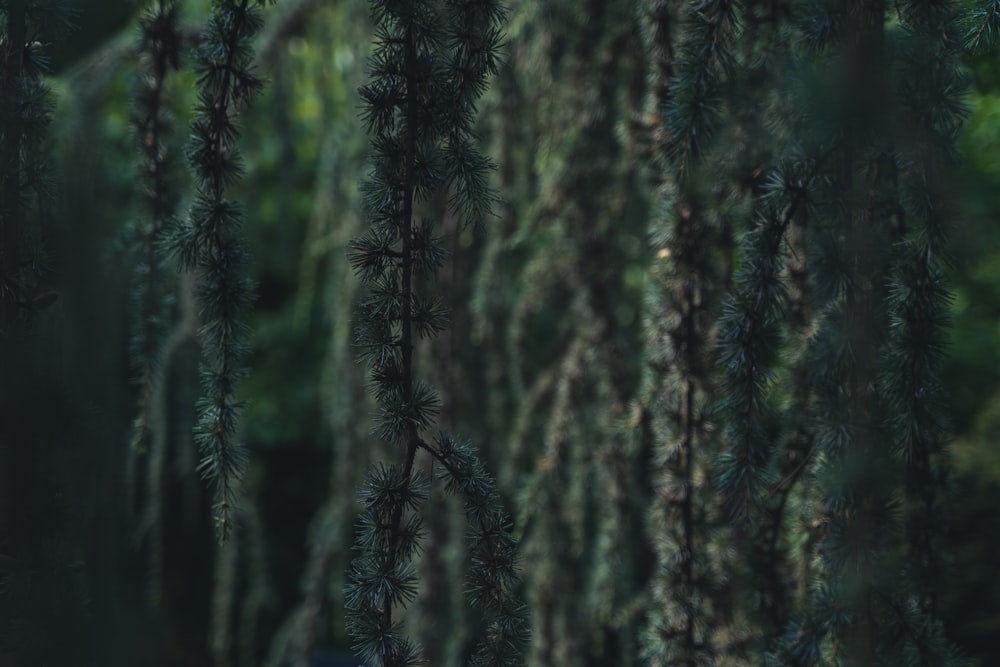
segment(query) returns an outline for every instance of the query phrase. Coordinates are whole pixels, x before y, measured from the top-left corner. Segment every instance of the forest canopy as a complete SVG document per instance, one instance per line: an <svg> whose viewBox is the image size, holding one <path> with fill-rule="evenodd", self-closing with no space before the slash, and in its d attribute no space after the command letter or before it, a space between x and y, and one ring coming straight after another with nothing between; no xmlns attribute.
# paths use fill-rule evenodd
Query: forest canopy
<svg viewBox="0 0 1000 667"><path fill-rule="evenodd" d="M329 665L998 665L1000 586L993 575L1000 531L993 512L1000 499L1000 268L1000 59L1000 3L981 0L740 0L134 0L0 0L0 665L290 667Z"/></svg>

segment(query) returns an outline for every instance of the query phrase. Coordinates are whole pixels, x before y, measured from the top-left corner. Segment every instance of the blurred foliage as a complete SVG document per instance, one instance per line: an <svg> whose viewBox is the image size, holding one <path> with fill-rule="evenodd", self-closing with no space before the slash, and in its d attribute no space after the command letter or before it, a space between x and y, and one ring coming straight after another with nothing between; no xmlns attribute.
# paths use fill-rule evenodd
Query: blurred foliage
<svg viewBox="0 0 1000 667"><path fill-rule="evenodd" d="M356 286L343 249L362 225L357 192L367 146L357 115L371 30L364 3L283 0L268 10L254 50L267 86L240 122L247 170L233 195L245 203L257 298L249 319L252 351L240 395L250 401L241 430L250 452L241 526L225 552L216 547L189 437L197 388L195 342L182 346L170 366L168 446L157 515L163 523L162 598L154 605L147 594L155 558L140 522L151 495L148 459L128 451L134 391L125 354L129 230L143 217L129 107L136 67L137 9L132 3L77 0L76 32L50 38L56 108L51 132L60 196L49 235L59 267L49 286L64 295L38 323L56 341L49 361L72 381L77 444L87 448L87 483L81 497L90 610L80 621L96 665L284 665L318 647L346 650L342 603L357 485L371 458L371 406L349 341ZM508 64L481 105L480 132L495 160L503 210L482 232L455 232L448 242L465 282L446 272L437 279L452 305L453 330L419 361L431 370L456 429L485 446L503 496L523 508L514 519L531 557L523 564L536 613L544 608L552 625L537 625L534 664L584 664L584 653L600 664L624 664L637 653L631 642L645 601L638 582L649 565L628 505L643 499L625 498L609 512L598 511L596 500L627 478L645 483L643 469L614 469L607 462L636 444L617 435L638 389L642 351L640 324L653 254L645 239L655 184L636 164L642 159L640 38L631 2L510 1ZM974 88L959 144L963 157L954 179L962 200L950 261L954 320L945 375L955 433L949 587L941 613L949 633L981 665L1000 664L1000 586L993 575L1000 534L994 511L1000 500L1000 210L1000 58L989 53L969 59ZM442 537L424 549L425 582L410 622L448 666L468 652L468 636L447 631L465 611L455 573L462 565L460 505L432 496ZM188 50L167 96L176 139L167 149L180 160L195 94ZM187 1L181 13L185 34L193 41L208 14L207 3ZM547 548L579 566L560 570ZM191 184L181 175L182 211ZM587 475L568 475L569 460ZM572 298L583 289L593 301Z"/></svg>
<svg viewBox="0 0 1000 667"><path fill-rule="evenodd" d="M950 277L954 290L953 313L954 321L944 373L956 438L952 447L954 486L953 524L949 532L952 547L950 572L953 583L945 597L947 629L980 665L990 665L1000 658L993 641L1000 626L1000 589L980 569L1000 543L1000 528L988 517L1000 500L1000 459L996 445L1000 436L1000 246L1000 228L996 223L1000 204L1000 60L995 53L968 58L973 85L967 101L971 112L957 143L963 158L954 179L960 194L960 215L953 232L953 256L950 262Z"/></svg>

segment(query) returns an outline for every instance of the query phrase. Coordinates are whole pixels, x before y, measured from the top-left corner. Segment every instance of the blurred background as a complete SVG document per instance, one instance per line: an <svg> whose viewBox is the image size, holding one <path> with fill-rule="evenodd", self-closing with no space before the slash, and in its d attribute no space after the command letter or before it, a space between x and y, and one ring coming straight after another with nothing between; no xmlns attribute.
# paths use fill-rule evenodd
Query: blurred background
<svg viewBox="0 0 1000 667"><path fill-rule="evenodd" d="M364 173L367 141L356 115L372 31L365 2L284 0L269 8L254 48L267 86L240 120L246 171L233 194L245 204L258 295L249 320L252 342L242 436L250 451L237 531L220 548L191 438L199 351L191 323L190 276L173 271L163 402L153 446L137 452L130 444L137 392L128 358L133 277L130 245L147 214L138 179L137 139L129 116L142 62L137 49L139 9L132 3L78 0L77 28L48 42L55 107L49 134L57 199L51 214L52 289L62 296L36 324L52 341L49 358L63 393L52 392L53 429L64 443L45 464L67 502L53 509L43 487L24 505L63 545L51 568L51 613L64 664L248 667L278 667L308 655L315 665L333 664L350 650L342 608L358 482L383 447L370 435L372 406L351 347L352 309L359 286L346 261L345 244L364 229L357 185ZM646 238L658 198L649 152L648 62L634 1L510 0L507 65L480 104L480 133L497 165L498 217L482 229L461 230L446 216L443 229L451 260L437 277L437 291L452 309L452 327L420 350L422 372L442 393L441 423L477 443L494 472L524 546L525 579L535 615L533 664L625 664L645 600L642 584L652 568L640 496L622 498L618 515L599 512L601 498L642 484L647 453L616 433L628 430L643 364L643 299L656 258ZM950 567L939 610L949 636L982 665L1000 664L1000 580L995 576L1000 537L1000 449L1000 225L1000 61L993 55L968 59L970 113L961 136L952 282L954 320L945 375L954 432L951 513L946 554ZM430 534L420 559L422 587L406 622L426 647L430 665L458 665L472 642L462 590L464 518L454 500L435 490L427 514ZM184 45L182 68L167 78L170 133L165 142L183 214L191 186L183 158L194 88L188 55L194 43ZM208 16L208 3L188 1L180 12L184 34L194 40ZM573 296L589 289L607 306L595 314Z"/></svg>

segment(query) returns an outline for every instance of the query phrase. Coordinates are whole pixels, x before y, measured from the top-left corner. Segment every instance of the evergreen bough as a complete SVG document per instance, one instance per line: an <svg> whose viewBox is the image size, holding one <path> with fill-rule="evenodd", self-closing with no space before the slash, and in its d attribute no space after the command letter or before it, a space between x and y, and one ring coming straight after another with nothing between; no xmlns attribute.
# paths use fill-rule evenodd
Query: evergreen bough
<svg viewBox="0 0 1000 667"><path fill-rule="evenodd" d="M711 526L719 520L719 503L713 502L709 466L718 444L711 420L714 403L714 384L711 371L717 296L722 277L717 257L721 235L691 178L683 178L702 162L691 144L682 149L683 141L657 145L657 140L670 130L656 125L652 129L655 165L660 173L661 214L654 219L650 233L654 256L646 298L647 366L639 402L641 429L649 432L655 474L647 526L658 566L649 583L651 602L641 640L646 664L657 667L718 663L720 653L716 638L720 623L720 548ZM693 30L678 50L674 46L676 23L705 25L706 21L690 6L682 22L665 0L650 0L645 18L652 66L650 89L655 118L674 111L683 101L670 96L679 90L678 77L690 76L691 60L698 51L699 30Z"/></svg>
<svg viewBox="0 0 1000 667"><path fill-rule="evenodd" d="M62 3L50 0L0 0L0 582L0 661L9 664L59 664L80 653L84 613L66 575L77 544L71 535L80 515L67 510L61 500L72 487L52 471L70 465L61 439L49 425L60 424L70 413L62 405L62 385L48 380L55 375L52 350L59 340L38 330L39 311L55 303L57 294L42 287L53 278L45 241L51 212L52 170L45 144L54 103L42 77L48 69L47 41L70 25L74 14ZM48 641L54 627L59 629L61 642Z"/></svg>
<svg viewBox="0 0 1000 667"><path fill-rule="evenodd" d="M12 342L19 323L54 301L55 293L34 294L46 267L41 232L37 222L46 209L51 192L51 177L43 146L44 132L51 119L52 104L50 94L40 78L48 68L48 58L43 51L42 32L49 34L71 27L73 13L61 2L38 2L34 0L6 0L0 3L0 15L3 21L0 48L0 189L0 340L9 336Z"/></svg>
<svg viewBox="0 0 1000 667"><path fill-rule="evenodd" d="M941 414L938 378L949 302L941 262L947 254L947 221L952 215L943 184L963 117L956 6L951 3L810 3L770 17L782 47L759 30L732 65L743 75L772 81L787 96L785 115L766 119L775 145L752 190L753 218L740 251L734 285L725 305L719 328L726 449L716 462L715 474L737 532L764 535L771 556L751 565L759 599L781 602L773 620L786 619L783 632L767 631L768 657L775 664L952 664L958 661L935 616L935 592L940 585L940 498L944 485L945 424ZM704 45L693 62L698 73L677 83L697 99L700 84L727 68L721 57L708 61ZM789 555L793 540L801 544L798 594L767 563ZM683 106L672 110L673 145L692 144L706 128L686 119ZM989 32L990 12L982 12L982 27L969 29L970 41ZM740 11L744 21L761 21L749 5ZM731 120L746 114L745 107L725 110ZM720 15L700 11L699 21Z"/></svg>
<svg viewBox="0 0 1000 667"><path fill-rule="evenodd" d="M246 463L246 449L237 440L239 416L245 404L237 398L237 387L245 372L241 362L246 352L246 328L241 319L252 299L254 287L247 273L248 252L240 231L245 214L240 204L227 196L227 189L240 176L243 166L237 143L240 133L235 119L264 85L254 70L251 40L262 25L261 9L268 0L215 0L209 25L196 52L194 69L197 76L198 95L189 148L189 164L197 180L197 191L187 219L175 222L171 231L173 248L185 266L196 271L199 279L197 290L205 362L202 370L203 398L199 401L195 440L203 455L199 467L202 477L214 484L219 535L224 542L232 528L238 482Z"/></svg>
<svg viewBox="0 0 1000 667"><path fill-rule="evenodd" d="M145 505L135 539L149 539L149 575L147 579L150 600L158 604L162 592L165 534L162 520L164 479L168 445L166 379L174 350L179 342L192 334L188 318L183 318L168 332L175 303L173 289L176 285L169 270L170 259L164 247L165 233L178 201L174 178L177 165L168 148L172 134L166 86L170 72L179 70L182 39L179 23L180 5L176 0L150 0L140 14L138 43L139 69L135 76L131 120L138 151L137 168L145 206L138 222L129 231L133 261L130 355L134 381L138 386L139 397L133 426L130 457L147 462Z"/></svg>
<svg viewBox="0 0 1000 667"><path fill-rule="evenodd" d="M148 215L138 234L134 300L135 318L134 332L131 341L131 359L141 388L137 415L134 422L133 445L140 452L146 451L150 438L154 396L158 389L159 357L169 299L165 289L163 238L176 198L170 186L170 164L167 148L167 136L170 130L164 90L169 72L180 68L181 37L178 20L179 6L175 0L154 0L145 8L140 20L140 58L144 67L135 80L136 91L132 112L132 121L139 149L141 174Z"/></svg>
<svg viewBox="0 0 1000 667"><path fill-rule="evenodd" d="M422 661L420 648L404 636L397 611L415 596L418 585L413 562L423 530L419 509L427 497L431 480L414 467L419 450L432 456L448 489L463 496L469 527L470 566L465 587L471 602L490 614L486 635L472 659L472 665L519 665L528 630L524 606L515 595L517 550L508 515L500 505L493 478L485 470L471 446L443 432L431 439L424 435L433 428L440 401L431 387L415 378L414 337L431 337L447 324L446 308L422 289L446 258L431 221L420 216L421 206L440 191L448 194L450 208L468 224L482 224L497 197L486 182L492 164L478 152L473 126L476 102L499 67L504 7L492 0L384 0L371 3L377 39L370 65L370 82L361 89L366 127L372 142L371 172L362 189L370 230L350 243L350 261L368 291L358 314L357 343L370 374L372 392L380 408L374 430L380 438L399 448L403 463L379 464L369 471L359 493L363 509L357 524L357 556L351 567L346 594L349 628L357 655L370 667L415 665Z"/></svg>

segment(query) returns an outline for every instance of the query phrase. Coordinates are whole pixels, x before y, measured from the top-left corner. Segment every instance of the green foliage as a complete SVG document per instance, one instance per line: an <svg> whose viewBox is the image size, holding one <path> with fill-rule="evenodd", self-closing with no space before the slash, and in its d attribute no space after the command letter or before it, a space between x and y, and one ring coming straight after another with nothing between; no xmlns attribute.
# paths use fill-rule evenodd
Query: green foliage
<svg viewBox="0 0 1000 667"><path fill-rule="evenodd" d="M733 59L727 70L733 78L758 76L792 99L805 94L796 113L775 136L771 154L758 169L769 176L753 188L753 228L745 235L731 292L720 320L719 348L724 377L721 394L727 446L714 471L736 526L751 526L761 533L766 559L749 562L765 611L771 609L766 642L779 664L906 662L944 664L956 655L935 627L934 604L940 573L943 428L936 390L949 299L938 263L945 254L947 203L933 176L951 165L954 138L963 118L954 8L900 5L894 29L881 9L857 6L838 11L819 5L804 7L792 24L778 19L767 30L800 31L784 54L770 45L760 61ZM785 537L792 507L812 517L806 551L797 555ZM777 565L789 558L803 558L803 571L814 577L789 588ZM729 122L740 126L748 120L733 96ZM905 539L895 539L901 518L906 522ZM712 74L709 63L700 63L703 78ZM767 43L759 31L744 39ZM896 565L902 558L909 562L902 574Z"/></svg>
<svg viewBox="0 0 1000 667"><path fill-rule="evenodd" d="M349 244L352 267L368 290L359 308L356 341L369 371L371 391L379 406L375 434L405 452L404 465L378 466L369 472L360 494L362 508L355 541L360 554L352 564L347 591L349 627L358 656L371 665L413 665L422 661L420 649L402 634L402 626L393 620L394 611L415 598L417 581L412 561L424 532L419 512L428 494L426 478L413 468L418 449L428 452L440 466L450 489L463 495L470 524L470 566L467 588L472 603L485 609L492 619L472 665L519 665L527 631L524 606L514 597L516 543L489 476L469 447L443 435L431 444L421 435L432 427L441 404L432 387L414 378L414 333L422 338L435 335L445 327L448 313L439 301L422 295L420 288L443 263L444 253L428 219L416 223L420 205L440 190L450 193L449 208L467 224L482 224L496 198L484 179L492 166L475 148L473 126L475 103L498 68L503 7L495 2L447 2L439 6L413 0L389 3L372 3L377 40L370 64L371 81L359 91L365 103L363 118L374 148L370 176L363 185L365 208L371 228Z"/></svg>
<svg viewBox="0 0 1000 667"><path fill-rule="evenodd" d="M733 65L731 45L740 29L738 3L727 0L722 1L689 5L684 18L684 38L680 43L676 66L676 75L670 82L669 101L665 108L664 131L667 138L666 156L682 170L706 151L721 119L723 80Z"/></svg>
<svg viewBox="0 0 1000 667"><path fill-rule="evenodd" d="M640 132L631 121L643 97L644 69L634 1L616 2L519 4L511 22L522 26L511 47L518 66L505 79L494 141L506 157L503 177L513 193L501 236L490 239L477 286L477 312L490 371L483 379L510 404L494 403L490 434L504 445L495 453L502 477L518 496L518 526L523 526L526 593L534 634L528 664L633 664L640 652L635 632L650 553L641 536L650 475L642 460L642 442L623 429L639 377L640 321L649 194L644 188ZM539 90L539 81L559 82Z"/></svg>
<svg viewBox="0 0 1000 667"><path fill-rule="evenodd" d="M969 14L966 20L966 28L965 43L967 48L973 51L985 51L993 48L1000 36L1000 6L995 2L983 2L977 6L975 10Z"/></svg>
<svg viewBox="0 0 1000 667"><path fill-rule="evenodd" d="M49 68L47 41L60 37L73 16L62 3L30 0L0 1L0 583L0 660L9 664L67 663L86 648L86 587L79 566L83 504L69 502L82 488L77 472L82 458L68 446L69 428L78 414L50 356L58 339L44 326L65 306L58 290L53 290L52 216L54 193L50 138L54 101L44 78ZM50 642L50 628L61 627L63 642Z"/></svg>
<svg viewBox="0 0 1000 667"><path fill-rule="evenodd" d="M650 596L642 638L644 665L724 664L739 656L743 620L728 598L733 595L731 558L727 556L728 536L712 528L722 522L722 505L713 498L711 465L721 446L714 424L716 381L713 372L721 289L727 278L723 250L729 242L729 232L711 206L711 193L703 187L697 173L709 151L703 122L678 122L691 102L686 96L705 96L712 88L718 105L722 61L731 59L723 49L713 45L719 29L730 33L735 15L716 14L715 21L690 9L683 20L664 3L650 3L646 32L652 57L651 106L666 117L661 128L651 127L660 179L661 206L650 227L650 245L655 252L644 307L647 366L635 408L637 437L649 439L654 469L654 491L649 504L647 531L658 565L649 582ZM698 80L698 72L707 70L718 78ZM674 40L684 38L676 58ZM726 12L733 8L715 7L712 12ZM665 142L656 140L663 135L673 138ZM721 107L709 112L719 117ZM707 59L699 69L698 57ZM686 29L692 21L698 28Z"/></svg>
<svg viewBox="0 0 1000 667"><path fill-rule="evenodd" d="M168 98L170 74L179 70L183 39L180 31L178 3L156 0L145 8L139 22L139 37L136 45L143 67L133 81L134 93L130 117L138 153L137 170L144 187L144 208L140 220L129 232L128 242L133 267L131 316L130 359L139 398L133 425L131 457L142 458L146 463L146 494L136 540L148 539L149 558L148 597L154 606L161 602L164 570L165 546L163 477L168 461L169 422L167 378L177 349L194 334L192 313L182 313L174 323L175 294L186 281L172 280L169 257L165 251L167 226L179 199L176 160L171 159L175 148Z"/></svg>
<svg viewBox="0 0 1000 667"><path fill-rule="evenodd" d="M492 2L378 2L370 18L361 3L283 2L254 35L209 15L222 8L259 12L259 4L151 2L82 15L80 40L26 38L33 63L41 45L56 61L56 113L13 117L5 84L3 138L14 137L10 120L40 134L21 134L17 245L0 250L21 255L16 329L24 345L4 346L0 409L0 616L0 648L80 664L253 666L307 665L314 651L357 649L365 664L512 664L548 665L953 664L964 662L953 640L982 664L994 663L997 588L983 584L998 538L989 528L998 466L988 444L996 429L995 156L995 6L913 2L890 5L826 2L510 1L502 37ZM191 432L201 412L201 439L218 506L239 491L240 508L229 507L227 549L214 545ZM182 126L195 128L193 189L175 168ZM208 400L196 409L198 352L207 353ZM146 38L136 43L134 28L110 34L130 10ZM29 163L49 167L48 186L36 192ZM355 187L365 172L363 124L373 139L365 188ZM164 263L170 249L189 261L179 272ZM228 85L226 114L210 103ZM68 640L48 650L38 639L57 635Z"/></svg>
<svg viewBox="0 0 1000 667"><path fill-rule="evenodd" d="M137 243L135 310L136 322L132 339L132 356L141 392L135 426L133 446L145 452L152 432L151 419L152 405L160 383L155 376L158 367L157 357L163 345L170 294L164 288L162 273L165 263L163 248L165 226L175 204L176 194L171 187L170 164L168 160L168 116L164 100L167 74L180 66L181 37L178 22L178 7L176 3L157 0L140 20L141 34L139 48L146 60L147 70L137 79L132 120L142 161L140 169L144 176L148 201L148 220L139 233L141 243Z"/></svg>
<svg viewBox="0 0 1000 667"><path fill-rule="evenodd" d="M73 15L61 2L41 3L25 0L10 0L0 5L3 16L2 70L0 74L0 88L4 91L0 105L1 128L0 141L0 216L0 332L5 336L15 336L19 322L30 318L41 305L32 291L37 290L46 268L42 237L38 223L52 194L50 177L44 149L44 132L50 121L52 108L49 92L42 82L42 76L48 69L48 60L41 42L35 38L39 33L54 34L69 27Z"/></svg>
<svg viewBox="0 0 1000 667"><path fill-rule="evenodd" d="M245 354L245 329L239 318L245 313L253 294L253 283L245 273L249 259L240 231L245 214L237 202L226 197L226 189L244 169L236 143L240 133L235 123L236 113L245 108L264 83L254 72L249 40L262 26L260 9L265 0L218 0L197 55L195 69L198 79L199 93L188 156L199 186L187 221L176 221L171 232L173 250L186 266L197 270L202 343L207 360L201 377L205 395L200 402L196 439L203 457L198 470L215 487L217 519L221 538L224 542L231 528L238 481L246 463L246 450L236 441L239 415L245 405L236 396L236 388L244 373L240 360Z"/></svg>

